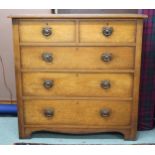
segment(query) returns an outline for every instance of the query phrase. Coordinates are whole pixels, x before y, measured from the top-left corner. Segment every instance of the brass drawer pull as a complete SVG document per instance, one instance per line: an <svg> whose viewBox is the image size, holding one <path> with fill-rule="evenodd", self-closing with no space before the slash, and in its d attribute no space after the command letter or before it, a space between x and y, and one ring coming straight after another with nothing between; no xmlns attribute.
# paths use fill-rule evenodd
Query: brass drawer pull
<svg viewBox="0 0 155 155"><path fill-rule="evenodd" d="M50 108L52 109L45 109L44 112L45 117L53 117L54 115L54 109Z"/></svg>
<svg viewBox="0 0 155 155"><path fill-rule="evenodd" d="M112 54L110 53L103 53L101 56L101 60L104 62L110 62L112 59Z"/></svg>
<svg viewBox="0 0 155 155"><path fill-rule="evenodd" d="M105 81L101 81L101 87L104 89L108 89L112 86L111 85L109 80L103 80Z"/></svg>
<svg viewBox="0 0 155 155"><path fill-rule="evenodd" d="M53 55L49 53L43 53L42 55L42 59L46 62L52 62L53 60Z"/></svg>
<svg viewBox="0 0 155 155"><path fill-rule="evenodd" d="M106 108L104 108L100 110L100 115L103 117L109 117L111 113L111 110Z"/></svg>
<svg viewBox="0 0 155 155"><path fill-rule="evenodd" d="M53 87L54 83L54 81L52 80L46 80L43 82L43 86L47 89L49 89Z"/></svg>
<svg viewBox="0 0 155 155"><path fill-rule="evenodd" d="M42 29L42 34L47 37L51 35L52 33L52 29L50 27L46 27Z"/></svg>
<svg viewBox="0 0 155 155"><path fill-rule="evenodd" d="M107 37L111 36L113 32L113 28L111 27L103 27L103 28L102 32L105 37Z"/></svg>

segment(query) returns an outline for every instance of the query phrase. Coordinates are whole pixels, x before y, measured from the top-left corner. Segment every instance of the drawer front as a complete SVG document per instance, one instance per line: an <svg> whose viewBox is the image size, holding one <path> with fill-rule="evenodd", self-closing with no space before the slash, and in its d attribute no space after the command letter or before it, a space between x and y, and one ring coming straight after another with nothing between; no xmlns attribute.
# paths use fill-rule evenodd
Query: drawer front
<svg viewBox="0 0 155 155"><path fill-rule="evenodd" d="M85 21L81 22L80 23L80 42L86 43L85 42L95 43L99 42L98 43L102 42L109 43L127 42L131 43L135 42L136 25L136 21L94 21L90 22Z"/></svg>
<svg viewBox="0 0 155 155"><path fill-rule="evenodd" d="M133 75L131 74L109 74L99 73L95 74L87 73L24 73L23 76L23 92L25 96L27 95L42 96L40 95L47 96L70 96L68 97L75 96L93 96L120 97L131 97L132 95Z"/></svg>
<svg viewBox="0 0 155 155"><path fill-rule="evenodd" d="M70 42L74 42L75 40L75 22L69 21L32 21L21 21L20 24L19 28L20 36L20 41L23 42L53 42L57 43Z"/></svg>
<svg viewBox="0 0 155 155"><path fill-rule="evenodd" d="M56 69L133 69L134 67L134 48L130 47L22 47L21 49L22 67L28 69L35 68Z"/></svg>
<svg viewBox="0 0 155 155"><path fill-rule="evenodd" d="M30 124L49 125L85 125L83 126L90 125L102 125L103 127L107 125L129 125L130 123L131 104L130 102L114 101L108 101L96 100L98 101L90 100L39 100L26 100L24 104L25 116L25 120L26 124Z"/></svg>

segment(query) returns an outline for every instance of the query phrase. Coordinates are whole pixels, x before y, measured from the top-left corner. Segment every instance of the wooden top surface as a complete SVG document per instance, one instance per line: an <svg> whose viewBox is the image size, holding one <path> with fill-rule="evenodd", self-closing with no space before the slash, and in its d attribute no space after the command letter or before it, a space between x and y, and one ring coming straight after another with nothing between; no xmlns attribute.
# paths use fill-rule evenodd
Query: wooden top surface
<svg viewBox="0 0 155 155"><path fill-rule="evenodd" d="M40 14L42 15L36 14L38 15L30 14L25 14L21 15L10 15L9 18L18 19L39 19L43 18L52 19L60 19L58 18L63 19L61 18L66 19L72 19L77 18L75 19L79 18L82 19L80 18L87 19L94 19L92 18L98 19L96 18L101 19L108 19L106 18L111 19L140 19L147 18L147 15L141 14Z"/></svg>

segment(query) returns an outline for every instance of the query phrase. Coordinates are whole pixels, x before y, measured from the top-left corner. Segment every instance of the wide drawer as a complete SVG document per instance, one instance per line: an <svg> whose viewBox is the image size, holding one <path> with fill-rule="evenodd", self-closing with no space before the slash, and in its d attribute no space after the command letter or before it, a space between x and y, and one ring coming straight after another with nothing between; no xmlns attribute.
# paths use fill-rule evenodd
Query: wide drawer
<svg viewBox="0 0 155 155"><path fill-rule="evenodd" d="M135 53L134 48L130 47L22 47L21 50L21 60L22 68L31 69L35 68L52 69L133 69L134 67L134 57Z"/></svg>
<svg viewBox="0 0 155 155"><path fill-rule="evenodd" d="M120 97L131 97L132 95L133 79L133 75L131 74L113 74L97 73L95 74L87 73L39 73L35 72L37 73L23 73L23 93L26 97L26 95L41 96L41 95L46 96L93 96Z"/></svg>
<svg viewBox="0 0 155 155"><path fill-rule="evenodd" d="M108 20L110 21L86 21L80 22L80 42L86 43L84 42L91 43L110 43L127 42L131 43L135 42L136 26L136 21L112 21Z"/></svg>
<svg viewBox="0 0 155 155"><path fill-rule="evenodd" d="M74 42L75 40L76 35L75 32L75 22L71 21L21 21L20 24L19 29L20 37L20 41L23 42L53 42L58 43L58 42L62 43L69 42Z"/></svg>
<svg viewBox="0 0 155 155"><path fill-rule="evenodd" d="M130 123L131 111L131 102L115 101L114 101L92 100L28 100L24 102L24 107L25 123L28 124L49 125L85 125L83 126L90 125L100 125L104 127L104 126L109 125L129 125Z"/></svg>

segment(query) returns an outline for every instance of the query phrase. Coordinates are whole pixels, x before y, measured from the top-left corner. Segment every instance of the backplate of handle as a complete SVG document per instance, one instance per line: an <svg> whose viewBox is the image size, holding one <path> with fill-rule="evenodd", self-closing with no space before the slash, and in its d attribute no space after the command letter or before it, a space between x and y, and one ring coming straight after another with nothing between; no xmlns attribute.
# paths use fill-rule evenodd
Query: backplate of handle
<svg viewBox="0 0 155 155"><path fill-rule="evenodd" d="M109 89L111 86L111 84L109 80L105 80L101 81L101 84L100 84L103 89Z"/></svg>
<svg viewBox="0 0 155 155"><path fill-rule="evenodd" d="M52 35L52 29L49 27L44 27L46 28L42 28L42 34L47 37L51 35Z"/></svg>
<svg viewBox="0 0 155 155"><path fill-rule="evenodd" d="M113 28L111 27L103 27L103 28L102 32L105 37L107 37L111 36L113 32Z"/></svg>
<svg viewBox="0 0 155 155"><path fill-rule="evenodd" d="M103 53L101 56L101 60L104 62L110 62L112 59L112 54L110 53Z"/></svg>
<svg viewBox="0 0 155 155"><path fill-rule="evenodd" d="M54 83L54 81L52 80L46 80L43 82L43 86L47 89L49 89L53 87Z"/></svg>
<svg viewBox="0 0 155 155"><path fill-rule="evenodd" d="M44 112L45 117L53 117L54 115L54 109L52 108L47 108L49 109L45 109Z"/></svg>
<svg viewBox="0 0 155 155"><path fill-rule="evenodd" d="M50 53L43 53L42 55L42 59L46 62L52 62L53 60L53 55Z"/></svg>
<svg viewBox="0 0 155 155"><path fill-rule="evenodd" d="M100 115L103 117L109 117L111 113L111 110L107 108L104 108L100 110Z"/></svg>

